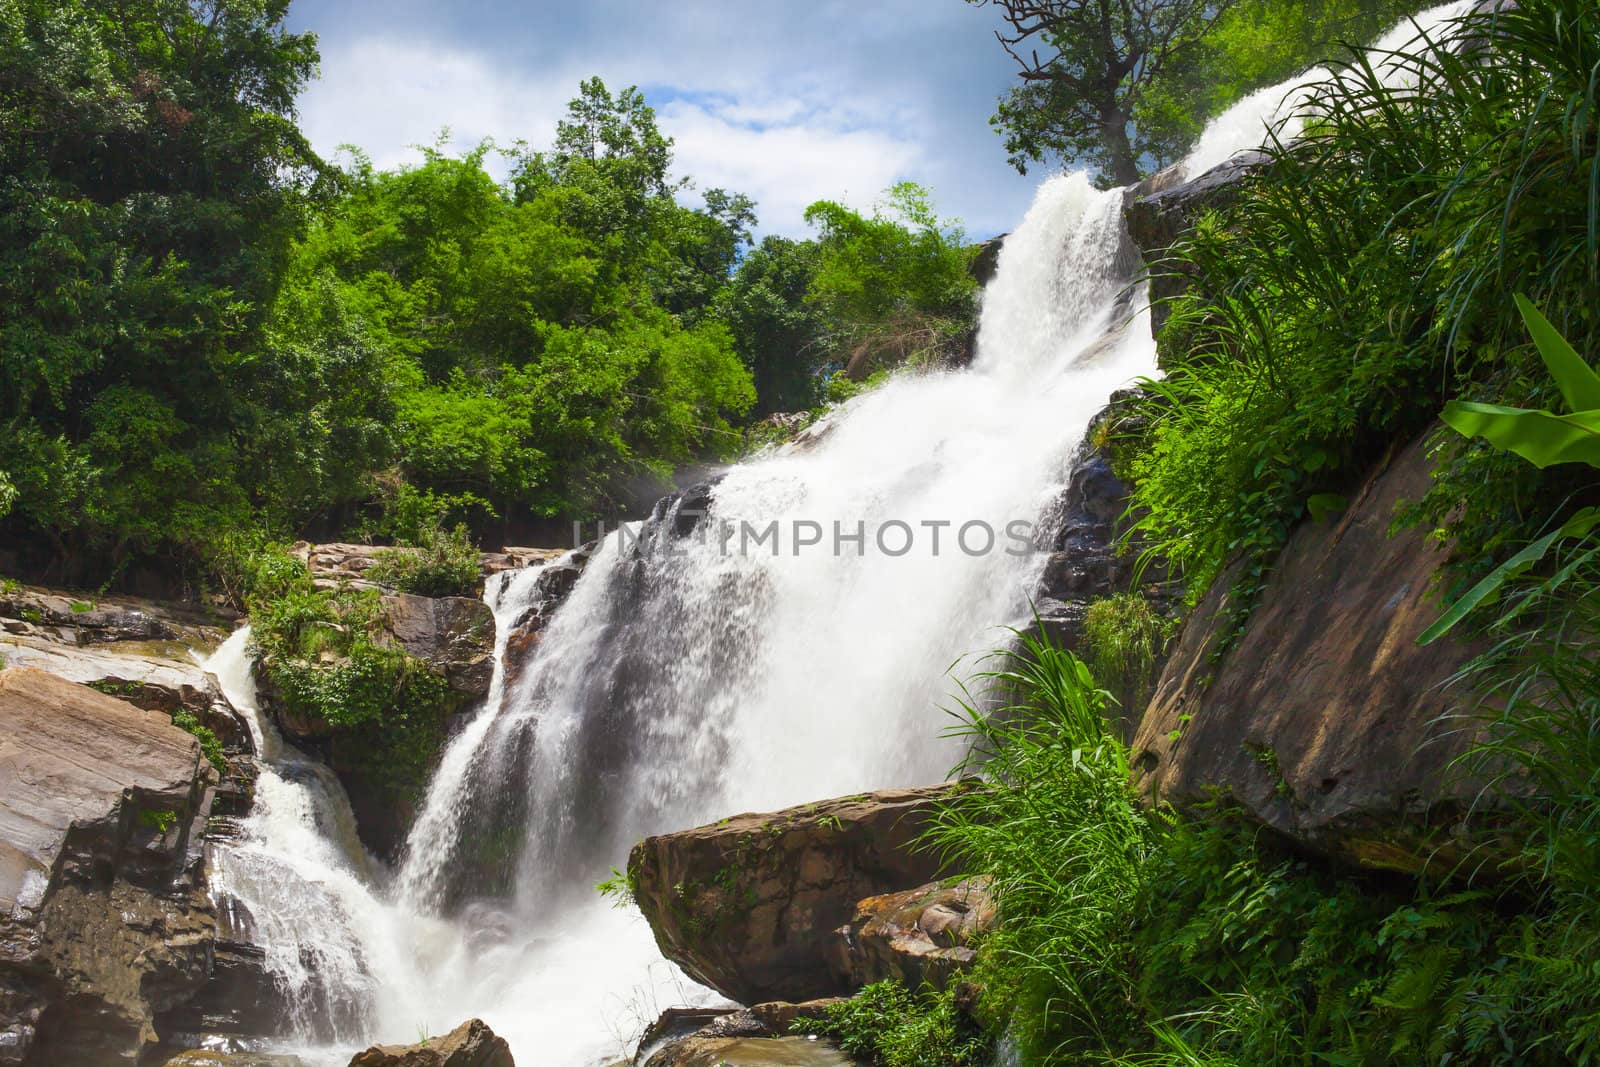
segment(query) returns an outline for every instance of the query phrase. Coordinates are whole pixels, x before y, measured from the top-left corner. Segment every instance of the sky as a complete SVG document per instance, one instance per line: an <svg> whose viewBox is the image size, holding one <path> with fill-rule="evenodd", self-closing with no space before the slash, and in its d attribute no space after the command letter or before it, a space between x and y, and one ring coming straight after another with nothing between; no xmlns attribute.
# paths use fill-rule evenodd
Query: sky
<svg viewBox="0 0 1600 1067"><path fill-rule="evenodd" d="M761 233L804 234L803 210L816 199L837 199L866 211L892 182L911 178L932 188L941 215L960 219L974 240L1014 229L1045 171L1019 175L1007 164L1001 139L987 124L996 102L1014 80L1014 67L991 33L999 23L995 10L956 0L458 0L294 0L290 27L319 34L322 74L299 98L301 124L320 153L332 157L344 143L359 146L382 168L419 160L415 145L434 144L445 127L455 148L470 147L484 138L545 146L581 80L598 73L613 90L637 84L658 112L658 125L675 141L676 171L701 189L718 186L756 199Z"/></svg>

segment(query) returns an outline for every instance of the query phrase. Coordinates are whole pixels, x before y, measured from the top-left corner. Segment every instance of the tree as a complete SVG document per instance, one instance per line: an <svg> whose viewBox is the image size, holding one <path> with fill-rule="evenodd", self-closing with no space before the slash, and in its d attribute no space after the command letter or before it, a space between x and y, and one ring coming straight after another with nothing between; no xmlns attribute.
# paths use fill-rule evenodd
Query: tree
<svg viewBox="0 0 1600 1067"><path fill-rule="evenodd" d="M324 170L293 122L294 98L318 62L314 37L283 29L287 0L158 0L132 5L111 0L0 0L0 355L0 462L18 491L11 528L47 534L62 552L94 545L113 566L129 554L175 543L200 545L253 510L251 471L240 462L239 434L256 416L247 379L288 248Z"/></svg>
<svg viewBox="0 0 1600 1067"><path fill-rule="evenodd" d="M1251 91L1273 85L1315 64L1347 55L1350 48L1370 42L1380 31L1420 5L1414 0L967 0L975 5L999 7L1008 28L995 35L1020 67L1021 81L1000 104L991 123L1004 135L1011 162L1019 169L1054 156L1097 168L1103 181L1123 185L1182 157L1208 120Z"/></svg>
<svg viewBox="0 0 1600 1067"><path fill-rule="evenodd" d="M827 317L835 345L843 349L849 375L858 380L873 370L897 363L943 358L974 325L978 287L969 269L973 254L959 225L938 219L927 190L910 181L892 186L870 217L830 200L813 203L805 212L806 221L818 229L819 256L807 299Z"/></svg>
<svg viewBox="0 0 1600 1067"><path fill-rule="evenodd" d="M827 320L818 304L807 299L818 266L819 250L817 243L769 235L741 261L729 284L717 295L716 312L732 332L740 358L753 375L757 398L756 415L811 409L821 398L817 373L829 353Z"/></svg>
<svg viewBox="0 0 1600 1067"><path fill-rule="evenodd" d="M1114 184L1127 185L1139 179L1141 149L1129 133L1136 109L1145 92L1208 33L1236 0L968 0L977 6L997 6L1009 29L996 31L997 39L1019 65L1022 81L1000 105L993 123L1004 132L1012 163L1020 170L1052 153L1091 162Z"/></svg>

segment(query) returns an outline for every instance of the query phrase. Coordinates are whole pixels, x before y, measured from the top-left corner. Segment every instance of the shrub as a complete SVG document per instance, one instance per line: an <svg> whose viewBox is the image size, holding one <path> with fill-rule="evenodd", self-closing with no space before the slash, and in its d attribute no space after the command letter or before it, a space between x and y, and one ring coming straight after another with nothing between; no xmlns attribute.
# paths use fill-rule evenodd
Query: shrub
<svg viewBox="0 0 1600 1067"><path fill-rule="evenodd" d="M1022 1064L1359 1064L1553 1064L1600 1062L1600 981L1591 965L1600 942L1600 908L1595 907L1592 810L1570 792L1559 794L1581 817L1551 824L1551 834L1566 834L1574 855L1554 881L1529 864L1529 879L1490 888L1366 877L1311 861L1278 846L1220 802L1184 814L1143 808L1128 784L1126 750L1104 727L1104 696L1082 663L1044 641L1029 639L982 678L997 713L985 720L973 708L984 700L965 698L961 728L976 744L965 770L978 770L988 785L947 800L929 839L957 871L992 878L1001 921L982 943L974 980L983 991L982 1019L1014 1043ZM855 1032L869 1033L874 1009L885 1031L906 1029L892 1021L907 1003L880 992L867 1002ZM1592 748L1573 763L1586 773L1560 776L1574 789L1593 782Z"/></svg>
<svg viewBox="0 0 1600 1067"><path fill-rule="evenodd" d="M796 1032L832 1038L846 1054L863 1058L877 1067L983 1067L992 1061L993 1041L955 1006L953 990L912 992L899 982L891 980L869 985L849 1000L828 1007L822 1018L800 1018L793 1024Z"/></svg>
<svg viewBox="0 0 1600 1067"><path fill-rule="evenodd" d="M377 582L418 596L439 597L476 595L481 584L481 559L465 526L459 524L449 532L436 526L426 530L411 550L391 549L378 552L367 576Z"/></svg>
<svg viewBox="0 0 1600 1067"><path fill-rule="evenodd" d="M252 639L259 657L260 669L290 715L323 720L339 730L341 761L374 783L403 797L419 793L443 743L446 719L460 701L443 676L425 663L383 642L380 597L372 592L318 590L306 582L275 600L257 603L252 615Z"/></svg>

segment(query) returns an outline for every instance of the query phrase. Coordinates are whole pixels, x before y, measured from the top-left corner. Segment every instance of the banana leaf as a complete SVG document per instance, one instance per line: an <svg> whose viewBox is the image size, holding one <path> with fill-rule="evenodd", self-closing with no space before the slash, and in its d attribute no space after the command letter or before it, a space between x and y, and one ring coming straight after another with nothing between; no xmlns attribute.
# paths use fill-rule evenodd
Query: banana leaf
<svg viewBox="0 0 1600 1067"><path fill-rule="evenodd" d="M1512 452L1541 468L1561 463L1578 462L1600 467L1600 409L1582 410L1569 415L1557 415L1547 410L1524 409L1452 400L1441 414L1442 421L1466 437L1482 437L1500 449Z"/></svg>

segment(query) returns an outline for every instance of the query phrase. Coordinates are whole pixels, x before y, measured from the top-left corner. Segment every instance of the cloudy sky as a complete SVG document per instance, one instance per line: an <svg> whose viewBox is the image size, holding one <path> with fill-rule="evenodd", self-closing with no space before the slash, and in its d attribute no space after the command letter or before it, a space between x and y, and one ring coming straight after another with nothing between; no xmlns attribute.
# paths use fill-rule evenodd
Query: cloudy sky
<svg viewBox="0 0 1600 1067"><path fill-rule="evenodd" d="M382 167L417 160L417 144L431 144L446 126L459 147L487 138L544 145L581 79L597 73L614 89L637 83L658 111L659 124L676 142L677 171L700 185L744 192L758 200L762 232L801 233L803 207L824 196L867 208L894 180L915 179L934 189L942 214L959 217L975 239L1014 228L1040 175L1019 176L1007 165L1001 140L987 125L996 100L1012 81L1012 64L992 37L996 14L956 0L463 0L295 0L290 11L293 28L314 30L321 39L322 75L301 97L301 122L318 150L331 156L342 143L358 144Z"/></svg>

